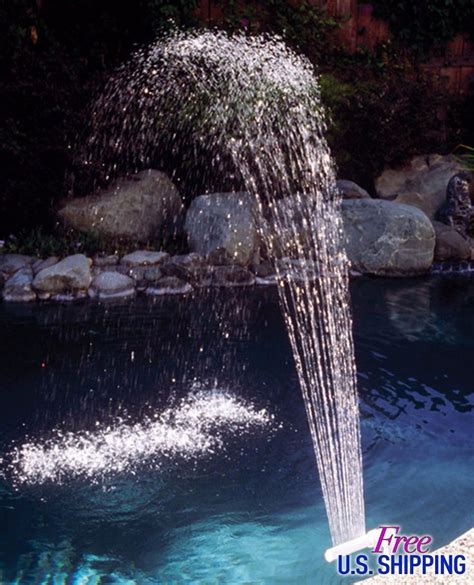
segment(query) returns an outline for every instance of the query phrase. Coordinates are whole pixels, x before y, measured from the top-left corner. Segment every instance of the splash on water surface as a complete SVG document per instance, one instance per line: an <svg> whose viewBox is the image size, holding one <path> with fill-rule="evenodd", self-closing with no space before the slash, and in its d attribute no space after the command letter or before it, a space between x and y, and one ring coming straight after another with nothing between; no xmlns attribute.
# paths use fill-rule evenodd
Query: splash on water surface
<svg viewBox="0 0 474 585"><path fill-rule="evenodd" d="M240 438L264 429L266 434L278 428L273 415L265 409L258 409L228 393L199 391L184 400L175 408L169 408L135 425L123 420L105 427L98 426L94 431L73 433L56 430L49 440L27 442L14 448L9 456L12 474L16 483L35 484L47 482L60 483L71 478L83 478L94 481L111 474L133 472L145 464L158 469L163 462L170 459L193 460L223 451L231 437Z"/></svg>

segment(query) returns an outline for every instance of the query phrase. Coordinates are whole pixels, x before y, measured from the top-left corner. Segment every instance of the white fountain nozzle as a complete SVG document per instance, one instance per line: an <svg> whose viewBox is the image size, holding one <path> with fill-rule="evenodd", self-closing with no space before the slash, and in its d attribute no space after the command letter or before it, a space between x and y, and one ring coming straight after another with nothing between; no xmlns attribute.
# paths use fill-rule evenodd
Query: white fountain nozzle
<svg viewBox="0 0 474 585"><path fill-rule="evenodd" d="M337 559L338 556L345 556L366 548L371 548L375 546L380 532L380 528L376 528L359 537L357 537L349 541L340 544L326 550L324 555L326 562L331 562Z"/></svg>

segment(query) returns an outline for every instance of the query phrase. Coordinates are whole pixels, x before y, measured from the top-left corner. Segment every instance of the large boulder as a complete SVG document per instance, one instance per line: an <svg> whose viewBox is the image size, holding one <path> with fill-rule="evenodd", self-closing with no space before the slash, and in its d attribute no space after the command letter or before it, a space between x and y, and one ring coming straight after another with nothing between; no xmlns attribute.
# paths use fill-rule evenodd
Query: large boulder
<svg viewBox="0 0 474 585"><path fill-rule="evenodd" d="M356 183L352 181L340 179L336 181L336 186L344 199L369 199L371 198L370 194Z"/></svg>
<svg viewBox="0 0 474 585"><path fill-rule="evenodd" d="M446 199L446 191L448 183L451 177L462 170L460 162L452 155L444 156L433 154L414 157L408 164L396 169L387 169L376 179L375 186L377 194L380 198L392 200L398 203L415 206L422 210L430 219L434 219L437 212Z"/></svg>
<svg viewBox="0 0 474 585"><path fill-rule="evenodd" d="M432 224L423 212L416 208L405 205L397 205L387 201L371 199L372 200L347 200L342 202L342 210L347 252L353 269L361 273L398 276L413 275L427 272L433 263L435 241L435 234Z"/></svg>
<svg viewBox="0 0 474 585"><path fill-rule="evenodd" d="M87 290L91 282L91 268L92 261L81 253L68 257L53 265L38 272L33 281L33 285L34 289L41 293L57 294L58 293L75 293Z"/></svg>
<svg viewBox="0 0 474 585"><path fill-rule="evenodd" d="M3 300L11 302L28 302L36 300L36 294L32 288L33 272L31 267L24 267L17 271L6 281L3 293Z"/></svg>
<svg viewBox="0 0 474 585"><path fill-rule="evenodd" d="M111 238L145 242L169 234L179 226L184 209L179 193L167 175L159 171L149 169L127 178L121 178L107 188L95 195L65 201L58 211L59 217L66 226L81 231L92 231Z"/></svg>
<svg viewBox="0 0 474 585"><path fill-rule="evenodd" d="M434 220L433 225L436 235L435 258L438 261L453 260L469 260L474 251L474 241L462 235L453 227Z"/></svg>
<svg viewBox="0 0 474 585"><path fill-rule="evenodd" d="M219 249L226 251L236 264L248 265L252 260L258 251L259 242L255 220L255 211L256 205L254 200L248 193L215 193L197 197L192 202L186 216L185 227L190 247L192 251L204 256L214 252Z"/></svg>

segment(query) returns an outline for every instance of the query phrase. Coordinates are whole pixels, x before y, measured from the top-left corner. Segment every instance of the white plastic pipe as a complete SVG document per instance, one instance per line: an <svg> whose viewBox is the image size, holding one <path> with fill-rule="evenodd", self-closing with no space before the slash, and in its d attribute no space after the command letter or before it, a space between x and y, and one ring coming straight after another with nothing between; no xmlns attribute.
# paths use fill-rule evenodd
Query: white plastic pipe
<svg viewBox="0 0 474 585"><path fill-rule="evenodd" d="M380 528L376 528L359 537L353 539L347 542L337 545L336 546L326 550L324 555L326 562L331 562L335 560L340 556L345 556L366 548L374 548L380 533Z"/></svg>

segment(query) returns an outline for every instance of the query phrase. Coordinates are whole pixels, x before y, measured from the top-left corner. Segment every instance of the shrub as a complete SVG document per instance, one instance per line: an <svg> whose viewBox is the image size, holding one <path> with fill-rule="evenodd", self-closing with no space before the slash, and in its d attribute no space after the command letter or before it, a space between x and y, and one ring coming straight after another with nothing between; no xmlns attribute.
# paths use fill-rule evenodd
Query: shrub
<svg viewBox="0 0 474 585"><path fill-rule="evenodd" d="M474 37L474 3L470 0L374 0L375 14L389 23L392 34L397 41L410 48L419 56L424 55L437 46L444 45L458 33L465 32Z"/></svg>
<svg viewBox="0 0 474 585"><path fill-rule="evenodd" d="M385 167L399 164L415 154L449 151L459 142L463 134L457 101L440 90L429 80L415 70L399 69L389 65L382 72L372 71L349 83L327 75L322 76L322 96L330 115L328 139L339 168L340 175L358 182L368 189L373 191L373 180ZM442 120L439 112L444 112Z"/></svg>

